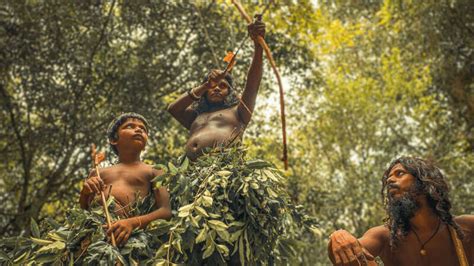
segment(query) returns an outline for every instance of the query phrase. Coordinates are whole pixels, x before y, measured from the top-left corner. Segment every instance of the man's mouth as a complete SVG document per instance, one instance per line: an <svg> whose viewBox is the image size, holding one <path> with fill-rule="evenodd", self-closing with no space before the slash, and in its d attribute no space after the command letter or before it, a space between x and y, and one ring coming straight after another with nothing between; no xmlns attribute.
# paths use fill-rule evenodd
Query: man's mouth
<svg viewBox="0 0 474 266"><path fill-rule="evenodd" d="M387 192L390 194L396 193L396 192L400 190L401 189L397 186L388 186L387 188Z"/></svg>

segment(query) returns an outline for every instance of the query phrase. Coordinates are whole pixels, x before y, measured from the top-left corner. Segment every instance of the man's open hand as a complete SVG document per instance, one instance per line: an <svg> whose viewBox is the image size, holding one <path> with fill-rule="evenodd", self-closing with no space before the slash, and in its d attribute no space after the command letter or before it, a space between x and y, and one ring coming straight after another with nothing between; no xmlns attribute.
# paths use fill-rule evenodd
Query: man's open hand
<svg viewBox="0 0 474 266"><path fill-rule="evenodd" d="M336 265L356 265L354 266L363 265L368 265L368 260L372 261L375 258L363 247L361 245L355 237L348 232L344 230L339 230L331 234L329 244L330 248L329 252L331 253L334 259L333 263Z"/></svg>

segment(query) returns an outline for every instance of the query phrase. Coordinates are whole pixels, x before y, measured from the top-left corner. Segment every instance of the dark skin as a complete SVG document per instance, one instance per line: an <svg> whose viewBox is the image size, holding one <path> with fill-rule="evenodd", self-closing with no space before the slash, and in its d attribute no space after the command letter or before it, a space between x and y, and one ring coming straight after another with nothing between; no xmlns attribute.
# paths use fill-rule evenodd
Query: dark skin
<svg viewBox="0 0 474 266"><path fill-rule="evenodd" d="M226 145L240 135L250 121L254 108L259 86L262 78L263 64L262 60L263 50L257 42L257 36L265 37L265 25L260 20L248 25L248 32L254 43L254 53L252 62L248 72L246 85L241 99L243 103L237 105L229 108L198 114L190 107L194 100L186 93L181 96L168 107L168 112L185 127L190 130L190 136L186 145L186 152L188 157L193 160L197 158L201 154L203 149L209 147L217 147L221 145ZM220 70L212 70L206 82L193 89L194 94L199 97L205 97L210 105L218 105L224 102L229 93L230 86L224 78L224 73Z"/></svg>
<svg viewBox="0 0 474 266"><path fill-rule="evenodd" d="M376 265L372 257L380 257L386 266L397 265L424 265L429 266L459 265L454 245L447 226L442 221L438 232L425 244L426 256L420 254L421 245L413 231L415 230L423 244L435 233L440 220L428 203L425 195L418 195L416 199L420 206L413 218L410 219L411 230L406 237L401 239L396 250L392 252L389 244L390 238L389 229L385 226L379 226L369 229L361 238L357 239L346 230L338 230L331 235L328 247L329 257L334 265ZM397 164L391 170L387 182L391 187L388 192L391 197L397 198L408 192L415 181L415 177L406 171L401 164ZM474 215L462 215L454 218L465 234L463 245L470 266L474 261ZM366 258L368 264L364 262Z"/></svg>
<svg viewBox="0 0 474 266"><path fill-rule="evenodd" d="M124 245L135 228L145 228L151 222L158 219L169 219L171 216L171 210L169 200L169 194L166 188L153 189L155 200L155 210L147 214L133 217L129 217L128 213L130 210L129 205L135 201L137 191L141 197L145 197L152 189L152 184L151 182L154 177L163 173L140 161L140 154L145 147L148 137L147 129L141 120L130 118L125 121L118 129L118 140L111 140L110 143L118 149L119 163L110 167L100 169L100 179L96 174L95 170L90 173L89 177L85 182L80 195L80 204L82 209L89 209L91 201L103 191L108 198L109 187L112 186L111 195L115 198L117 205L115 212L120 216L126 218L113 222L110 228L105 225L109 237L113 231L118 246Z"/></svg>

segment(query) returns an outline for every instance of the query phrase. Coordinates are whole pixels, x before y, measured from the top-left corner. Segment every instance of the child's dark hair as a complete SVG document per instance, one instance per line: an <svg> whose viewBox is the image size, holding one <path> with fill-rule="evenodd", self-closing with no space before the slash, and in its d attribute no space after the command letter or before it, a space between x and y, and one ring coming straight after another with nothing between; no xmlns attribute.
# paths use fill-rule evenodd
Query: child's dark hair
<svg viewBox="0 0 474 266"><path fill-rule="evenodd" d="M118 130L121 125L128 119L132 118L133 119L137 119L141 120L144 124L148 133L149 133L150 129L148 121L141 115L136 113L130 112L126 113L124 113L117 117L109 124L107 132L107 136L109 141L117 141L118 139ZM118 155L118 151L114 144L113 145L109 143L110 147L115 154Z"/></svg>

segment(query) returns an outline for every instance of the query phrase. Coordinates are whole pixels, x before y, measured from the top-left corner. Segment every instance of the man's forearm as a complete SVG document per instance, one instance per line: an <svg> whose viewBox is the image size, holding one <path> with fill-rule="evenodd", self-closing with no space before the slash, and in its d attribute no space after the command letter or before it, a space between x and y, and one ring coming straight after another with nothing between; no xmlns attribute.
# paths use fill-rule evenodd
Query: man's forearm
<svg viewBox="0 0 474 266"><path fill-rule="evenodd" d="M255 48L251 65L248 72L246 86L246 91L250 89L251 90L255 92L255 94L256 94L260 84L262 76L263 70L263 49L259 44L255 42L255 44L254 42ZM245 90L244 93L245 95Z"/></svg>
<svg viewBox="0 0 474 266"><path fill-rule="evenodd" d="M186 108L190 106L194 101L194 99L189 95L190 93L186 92L180 96L177 100L169 105L167 110L173 115L178 115L186 110ZM191 93L193 94L198 97L202 97L202 96L205 92L207 88L206 88L205 84L203 84L195 88L193 88Z"/></svg>
<svg viewBox="0 0 474 266"><path fill-rule="evenodd" d="M135 220L135 227L138 228L146 228L147 225L153 221L159 219L163 219L167 220L171 218L172 214L170 209L165 207L162 207L148 214L140 216L136 216L134 220Z"/></svg>
<svg viewBox="0 0 474 266"><path fill-rule="evenodd" d="M179 98L168 106L167 111L173 115L178 114L181 112L182 112L193 103L193 99L189 96L187 92L183 94L179 97Z"/></svg>
<svg viewBox="0 0 474 266"><path fill-rule="evenodd" d="M242 100L243 104L240 104L238 109L239 115L243 123L248 124L250 121L255 105L256 99L262 76L263 70L263 48L257 43L255 43L255 49L251 65L248 72L245 90L242 95Z"/></svg>

